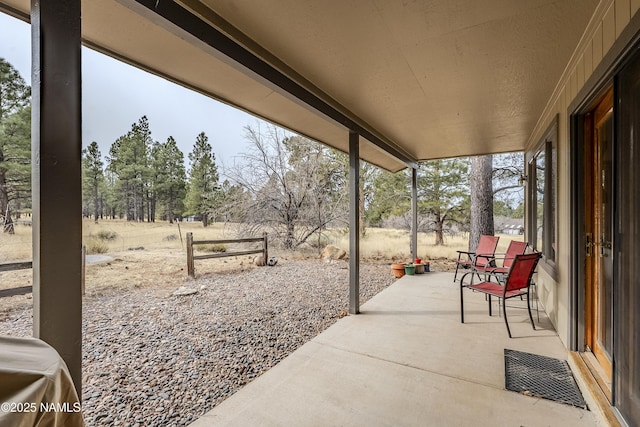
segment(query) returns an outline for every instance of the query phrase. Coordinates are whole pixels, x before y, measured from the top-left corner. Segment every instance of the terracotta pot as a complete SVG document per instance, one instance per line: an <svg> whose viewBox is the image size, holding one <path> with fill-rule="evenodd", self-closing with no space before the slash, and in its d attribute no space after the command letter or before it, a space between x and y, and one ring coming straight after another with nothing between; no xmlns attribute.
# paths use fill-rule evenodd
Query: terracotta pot
<svg viewBox="0 0 640 427"><path fill-rule="evenodd" d="M394 277L399 278L404 276L405 274L405 264L403 263L395 263L391 265L391 266Z"/></svg>

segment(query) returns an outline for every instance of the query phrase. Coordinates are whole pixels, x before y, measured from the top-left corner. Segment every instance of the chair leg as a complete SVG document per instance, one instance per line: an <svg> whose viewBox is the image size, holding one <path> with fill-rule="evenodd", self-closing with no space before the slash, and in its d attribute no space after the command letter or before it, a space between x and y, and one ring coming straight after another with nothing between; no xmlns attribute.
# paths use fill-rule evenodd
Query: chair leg
<svg viewBox="0 0 640 427"><path fill-rule="evenodd" d="M489 294L484 294L488 297L489 311L489 315L491 318L492 314L492 304L491 295Z"/></svg>
<svg viewBox="0 0 640 427"><path fill-rule="evenodd" d="M526 296L527 302L527 306L530 319L533 329L536 330L534 322L531 311L530 302L529 292L527 292Z"/></svg>
<svg viewBox="0 0 640 427"><path fill-rule="evenodd" d="M461 323L464 323L464 317L463 298L463 292L464 288L461 283L460 290L460 307L461 319Z"/></svg>
<svg viewBox="0 0 640 427"><path fill-rule="evenodd" d="M512 338L508 322L506 311L506 301L503 301L502 307L503 309L503 314L505 323L509 337L510 338Z"/></svg>
<svg viewBox="0 0 640 427"><path fill-rule="evenodd" d="M456 265L456 268L454 276L454 283L456 282L458 271L458 269L460 265L458 262Z"/></svg>
<svg viewBox="0 0 640 427"><path fill-rule="evenodd" d="M539 308L538 303L537 288L535 282L532 281L531 283L530 290L531 288L532 297L534 298L536 306L537 321L540 322L539 315Z"/></svg>

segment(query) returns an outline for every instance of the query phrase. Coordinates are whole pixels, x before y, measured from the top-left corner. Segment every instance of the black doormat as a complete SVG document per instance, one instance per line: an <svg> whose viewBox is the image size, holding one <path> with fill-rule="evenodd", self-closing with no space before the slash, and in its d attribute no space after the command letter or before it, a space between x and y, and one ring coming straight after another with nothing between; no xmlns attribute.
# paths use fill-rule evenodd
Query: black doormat
<svg viewBox="0 0 640 427"><path fill-rule="evenodd" d="M566 361L534 354L505 349L504 353L505 361L505 389L528 395L543 398L586 409L586 404L569 367Z"/></svg>

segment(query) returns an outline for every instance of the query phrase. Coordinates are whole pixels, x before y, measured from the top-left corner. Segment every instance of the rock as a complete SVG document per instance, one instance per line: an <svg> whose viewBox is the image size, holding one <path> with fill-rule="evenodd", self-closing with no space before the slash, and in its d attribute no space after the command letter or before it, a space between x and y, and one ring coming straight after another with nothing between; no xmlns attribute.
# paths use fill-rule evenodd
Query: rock
<svg viewBox="0 0 640 427"><path fill-rule="evenodd" d="M265 266L265 260L264 255L260 254L260 255L255 256L253 262L256 266Z"/></svg>
<svg viewBox="0 0 640 427"><path fill-rule="evenodd" d="M197 289L189 288L182 286L175 291L173 293L174 296L181 296L194 294L199 292Z"/></svg>
<svg viewBox="0 0 640 427"><path fill-rule="evenodd" d="M332 245L327 245L323 250L321 254L321 258L327 261L333 260L342 259L346 256L346 251Z"/></svg>
<svg viewBox="0 0 640 427"><path fill-rule="evenodd" d="M276 257L270 257L268 261L267 260L267 265L270 266L275 266L277 264L278 260Z"/></svg>

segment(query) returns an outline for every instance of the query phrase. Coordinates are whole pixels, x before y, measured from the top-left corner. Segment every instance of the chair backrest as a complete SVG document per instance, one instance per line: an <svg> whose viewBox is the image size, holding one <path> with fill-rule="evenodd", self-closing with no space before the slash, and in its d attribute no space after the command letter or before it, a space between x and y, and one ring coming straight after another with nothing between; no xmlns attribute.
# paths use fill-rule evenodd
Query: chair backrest
<svg viewBox="0 0 640 427"><path fill-rule="evenodd" d="M505 285L505 293L509 291L522 289L528 287L538 262L541 257L541 253L536 252L536 253L516 255L508 275Z"/></svg>
<svg viewBox="0 0 640 427"><path fill-rule="evenodd" d="M480 238L479 243L475 252L477 255L475 259L475 265L483 268L486 264L492 260L499 240L499 236L481 235ZM486 255L490 257L483 257L480 255Z"/></svg>
<svg viewBox="0 0 640 427"><path fill-rule="evenodd" d="M516 255L520 255L525 253L528 243L524 242L511 240L506 252L505 257L503 261L503 267L510 268L515 260Z"/></svg>
<svg viewBox="0 0 640 427"><path fill-rule="evenodd" d="M498 242L500 236L482 235L481 234L478 246L475 252L476 254L489 255L494 255Z"/></svg>

